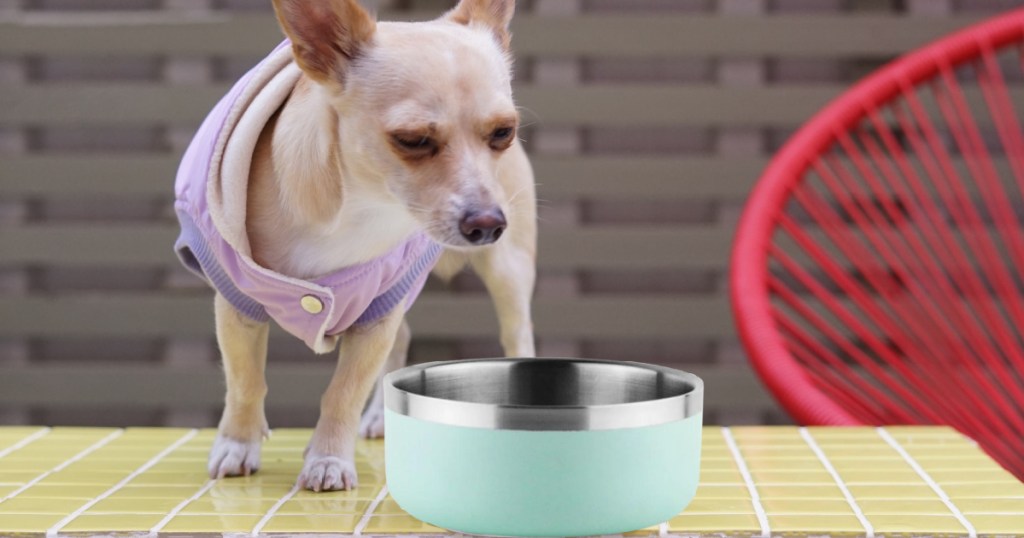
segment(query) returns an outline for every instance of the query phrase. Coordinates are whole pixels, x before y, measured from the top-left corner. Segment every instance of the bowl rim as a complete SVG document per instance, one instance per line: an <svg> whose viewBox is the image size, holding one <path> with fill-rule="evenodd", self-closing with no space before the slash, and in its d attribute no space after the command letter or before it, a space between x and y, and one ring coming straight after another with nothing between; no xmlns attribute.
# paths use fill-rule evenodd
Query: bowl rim
<svg viewBox="0 0 1024 538"><path fill-rule="evenodd" d="M703 381L694 374L663 366L639 362L557 357L533 357L529 358L485 358L427 362L406 367L387 374L383 379L385 407L389 411L415 419L447 425L496 430L559 431L585 431L648 427L680 421L703 413ZM652 371L684 381L691 386L690 390L682 394L635 402L593 405L522 405L469 402L419 394L395 387L395 383L433 368L440 368L449 365L489 362L502 363L532 361L559 361L624 366Z"/></svg>

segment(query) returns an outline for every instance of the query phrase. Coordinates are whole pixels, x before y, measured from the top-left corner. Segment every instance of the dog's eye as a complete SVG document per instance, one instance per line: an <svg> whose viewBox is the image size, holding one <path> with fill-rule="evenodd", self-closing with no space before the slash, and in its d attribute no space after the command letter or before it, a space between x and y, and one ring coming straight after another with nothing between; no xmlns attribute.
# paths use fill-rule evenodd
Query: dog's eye
<svg viewBox="0 0 1024 538"><path fill-rule="evenodd" d="M393 143L396 147L404 152L417 157L422 157L431 156L437 153L438 147L437 142L432 138L428 136L405 134L398 134L392 136Z"/></svg>
<svg viewBox="0 0 1024 538"><path fill-rule="evenodd" d="M506 149L512 142L515 131L514 127L499 127L491 133L489 145L494 149Z"/></svg>
<svg viewBox="0 0 1024 538"><path fill-rule="evenodd" d="M406 149L414 150L418 150L430 147L432 144L432 140L428 137L412 137L399 135L394 137L394 141L400 146Z"/></svg>
<svg viewBox="0 0 1024 538"><path fill-rule="evenodd" d="M503 127L495 130L492 134L492 138L497 140L509 138L512 134L513 129L510 127Z"/></svg>

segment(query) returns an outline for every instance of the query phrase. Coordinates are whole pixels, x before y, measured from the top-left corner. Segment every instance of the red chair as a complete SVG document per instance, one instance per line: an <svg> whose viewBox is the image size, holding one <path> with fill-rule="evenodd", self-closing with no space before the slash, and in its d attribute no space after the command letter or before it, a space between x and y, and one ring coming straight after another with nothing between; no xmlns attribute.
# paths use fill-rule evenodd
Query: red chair
<svg viewBox="0 0 1024 538"><path fill-rule="evenodd" d="M835 100L800 129L770 163L754 190L739 224L731 266L731 298L741 339L758 374L783 407L800 423L836 425L948 424L970 436L1013 474L1024 479L1024 130L1024 10L1017 10L974 26L911 53L886 66Z"/></svg>

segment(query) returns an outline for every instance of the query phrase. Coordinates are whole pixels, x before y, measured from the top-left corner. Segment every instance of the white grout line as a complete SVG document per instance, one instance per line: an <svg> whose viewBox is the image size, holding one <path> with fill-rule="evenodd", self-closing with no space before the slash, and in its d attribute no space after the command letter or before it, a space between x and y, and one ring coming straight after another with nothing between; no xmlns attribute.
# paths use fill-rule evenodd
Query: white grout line
<svg viewBox="0 0 1024 538"><path fill-rule="evenodd" d="M269 509L254 527L250 534L252 536L258 536L264 527L282 506L285 503L297 494L300 488L300 487L297 483L273 505Z"/></svg>
<svg viewBox="0 0 1024 538"><path fill-rule="evenodd" d="M898 441L882 428L875 429L881 437L904 458L904 459L938 496L957 519L967 530L970 538L977 538L977 531L961 511L951 500L945 492L908 452L900 445Z"/></svg>
<svg viewBox="0 0 1024 538"><path fill-rule="evenodd" d="M29 444L51 432L51 428L47 427L41 429L26 437L20 441L9 447L0 451L0 458L4 457L13 452Z"/></svg>
<svg viewBox="0 0 1024 538"><path fill-rule="evenodd" d="M875 534L874 528L863 513L853 496L835 468L806 428L802 427L799 430L801 436L809 446L832 477L842 492L846 500L854 512L856 517L865 529L867 538L873 538Z"/></svg>
<svg viewBox="0 0 1024 538"><path fill-rule="evenodd" d="M659 538L665 538L668 534L668 523L666 522L662 522L664 523L659 524L658 530L658 534Z"/></svg>
<svg viewBox="0 0 1024 538"><path fill-rule="evenodd" d="M57 536L61 528L62 528L93 506L114 493L130 481L138 476L153 466L168 454L197 435L200 431L193 429L178 440L163 450L159 453L112 487L95 498L91 500L58 522L46 532L46 537L51 538Z"/></svg>
<svg viewBox="0 0 1024 538"><path fill-rule="evenodd" d="M361 536L363 531L369 522L369 520L378 506L386 497L388 493L387 485L385 484L375 499L369 506L353 531L353 536Z"/></svg>
<svg viewBox="0 0 1024 538"><path fill-rule="evenodd" d="M770 527L765 510L761 502L759 495L748 467L738 447L729 427L722 427L721 432L738 467L750 495L757 519L761 528L761 533L759 536L763 538L769 538L771 535Z"/></svg>
<svg viewBox="0 0 1024 538"><path fill-rule="evenodd" d="M187 499L183 501L176 506L159 522L149 531L149 536L155 536L176 516L188 505L206 493L216 484L216 480L208 480L197 492Z"/></svg>
<svg viewBox="0 0 1024 538"><path fill-rule="evenodd" d="M57 472L65 468L112 441L123 434L124 430L120 429L113 432L99 441L90 446L66 460L52 469L41 474L19 488L0 499L0 504L18 495L52 474Z"/></svg>

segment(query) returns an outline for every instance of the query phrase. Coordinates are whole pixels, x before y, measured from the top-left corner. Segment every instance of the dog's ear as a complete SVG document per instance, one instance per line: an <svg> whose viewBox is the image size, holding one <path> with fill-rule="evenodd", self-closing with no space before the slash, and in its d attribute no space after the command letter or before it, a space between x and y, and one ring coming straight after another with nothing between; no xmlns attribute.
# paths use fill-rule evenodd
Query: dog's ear
<svg viewBox="0 0 1024 538"><path fill-rule="evenodd" d="M355 0L273 0L274 8L282 29L292 42L294 56L299 67L314 80L322 84L335 85L343 84L348 64L362 52L372 39L376 26L374 18Z"/></svg>
<svg viewBox="0 0 1024 538"><path fill-rule="evenodd" d="M459 4L445 16L450 20L463 25L482 25L490 29L505 50L509 50L511 37L509 26L515 10L515 0L461 0Z"/></svg>

